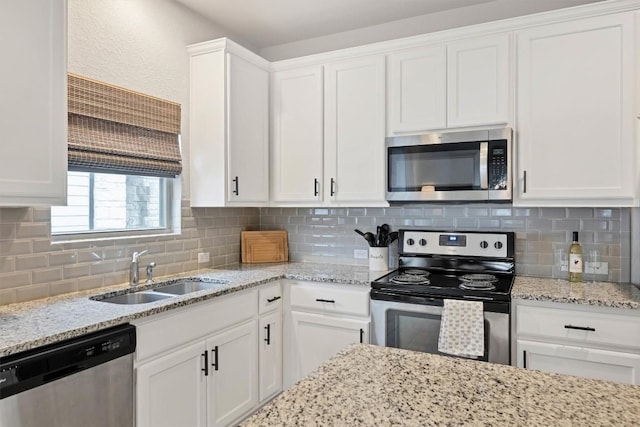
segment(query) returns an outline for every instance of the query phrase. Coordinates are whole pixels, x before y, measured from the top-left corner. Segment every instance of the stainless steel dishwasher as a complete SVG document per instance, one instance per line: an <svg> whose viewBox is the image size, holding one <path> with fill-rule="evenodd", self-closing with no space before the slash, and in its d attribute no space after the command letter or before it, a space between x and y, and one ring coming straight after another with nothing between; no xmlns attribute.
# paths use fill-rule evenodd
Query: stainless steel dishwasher
<svg viewBox="0 0 640 427"><path fill-rule="evenodd" d="M133 354L136 344L135 327L127 324L6 357L0 360L0 427L58 426L63 427L87 426L104 427L114 427L133 426Z"/></svg>

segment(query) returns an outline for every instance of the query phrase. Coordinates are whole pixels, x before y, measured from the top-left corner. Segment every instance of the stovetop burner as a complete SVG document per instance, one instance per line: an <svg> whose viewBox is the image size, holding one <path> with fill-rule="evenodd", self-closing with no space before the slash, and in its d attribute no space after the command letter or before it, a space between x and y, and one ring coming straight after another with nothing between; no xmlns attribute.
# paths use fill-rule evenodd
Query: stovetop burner
<svg viewBox="0 0 640 427"><path fill-rule="evenodd" d="M459 277L460 282L460 288L468 290L495 290L496 288L494 284L498 279L495 275L489 274L467 274Z"/></svg>
<svg viewBox="0 0 640 427"><path fill-rule="evenodd" d="M429 285L430 281L428 277L429 273L418 270L411 270L411 272L406 272L396 275L390 279L390 282L398 284Z"/></svg>

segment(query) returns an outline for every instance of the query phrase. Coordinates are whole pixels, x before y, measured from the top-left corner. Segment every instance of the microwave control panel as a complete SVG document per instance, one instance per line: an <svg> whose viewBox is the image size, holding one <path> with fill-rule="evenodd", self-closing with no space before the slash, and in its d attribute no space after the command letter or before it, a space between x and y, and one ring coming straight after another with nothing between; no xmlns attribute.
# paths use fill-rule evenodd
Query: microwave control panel
<svg viewBox="0 0 640 427"><path fill-rule="evenodd" d="M506 141L502 140L503 141L490 141L488 149L488 180L490 190L506 190L508 181L508 157Z"/></svg>

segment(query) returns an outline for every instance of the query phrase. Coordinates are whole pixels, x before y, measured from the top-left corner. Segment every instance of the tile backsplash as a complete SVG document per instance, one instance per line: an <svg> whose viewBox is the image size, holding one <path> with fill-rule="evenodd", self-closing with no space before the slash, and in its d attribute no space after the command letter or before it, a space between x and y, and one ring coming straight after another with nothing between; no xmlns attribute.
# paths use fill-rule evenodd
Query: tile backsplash
<svg viewBox="0 0 640 427"><path fill-rule="evenodd" d="M297 261L367 265L367 259L354 259L354 249L367 249L366 242L352 230L374 231L377 224L389 223L393 231L402 228L423 228L445 230L507 230L516 232L516 270L518 274L531 276L565 278L567 273L560 270L554 252L567 250L573 230L579 231L585 255L597 250L601 261L609 263L608 275L585 275L585 280L604 280L626 283L630 278L630 208L515 208L510 205L415 205L381 208L191 208L188 200L182 200L182 235L77 243L50 243L50 210L46 208L0 208L0 305L127 282L129 262L134 251L149 250L141 259L141 272L148 262L156 261L156 277L211 267L221 267L238 263L240 258L240 230L287 229L289 236L290 260ZM197 264L198 252L209 252L211 259L209 264Z"/></svg>
<svg viewBox="0 0 640 427"><path fill-rule="evenodd" d="M441 230L491 230L514 231L516 235L516 274L542 277L567 278L567 271L562 271L555 255L557 251L566 252L571 239L571 231L579 231L586 260L591 252L597 251L602 262L608 262L608 275L585 275L585 280L601 280L619 282L628 282L630 277L630 210L625 208L516 208L509 205L433 205L429 204L382 208L260 208L260 225L262 230L277 229L286 229L289 234L291 260L367 265L368 259L354 259L354 249L367 249L367 245L363 238L354 232L354 228L374 232L377 225L388 223L393 231L402 228L419 228Z"/></svg>
<svg viewBox="0 0 640 427"><path fill-rule="evenodd" d="M240 230L257 230L259 226L259 208L189 208L189 200L182 200L182 231L180 235L71 243L50 243L50 208L0 208L0 305L36 299L71 292L128 282L130 258L134 251L149 250L140 259L141 280L145 280L144 267L150 262L156 262L155 277L196 270L200 268L221 267L238 263L240 251ZM196 255L200 252L210 252L210 263L198 264Z"/></svg>

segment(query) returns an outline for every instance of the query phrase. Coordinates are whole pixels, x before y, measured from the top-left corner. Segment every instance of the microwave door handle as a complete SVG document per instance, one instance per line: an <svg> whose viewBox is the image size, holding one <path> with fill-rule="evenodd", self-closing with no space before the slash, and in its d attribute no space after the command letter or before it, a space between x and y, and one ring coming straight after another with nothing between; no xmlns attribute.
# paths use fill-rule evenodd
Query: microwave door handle
<svg viewBox="0 0 640 427"><path fill-rule="evenodd" d="M480 187L484 190L488 190L488 142L481 142L480 145L479 168L480 176Z"/></svg>

